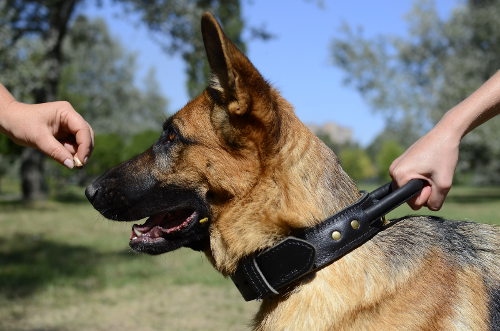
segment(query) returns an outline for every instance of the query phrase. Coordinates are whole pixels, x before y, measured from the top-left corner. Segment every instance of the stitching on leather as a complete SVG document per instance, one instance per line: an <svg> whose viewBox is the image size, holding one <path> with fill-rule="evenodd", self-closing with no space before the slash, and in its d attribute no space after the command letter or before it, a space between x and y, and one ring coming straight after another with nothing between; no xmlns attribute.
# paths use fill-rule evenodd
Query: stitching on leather
<svg viewBox="0 0 500 331"><path fill-rule="evenodd" d="M383 230L384 228L379 229L372 227L368 227L357 235L354 239L352 239L338 247L335 243L328 244L319 248L320 253L317 262L318 263L317 267L321 268L325 265L330 263L339 258L339 255L346 255L343 252L344 249L350 250L354 247L361 241L362 241L367 237L373 234L375 234ZM309 240L317 240L315 238L311 239Z"/></svg>
<svg viewBox="0 0 500 331"><path fill-rule="evenodd" d="M363 197L359 201L336 214L335 213L335 217L328 219L324 222L315 227L310 231L305 231L306 235L308 233L318 233L331 226L340 220L341 221L344 217L346 215L350 213L354 214L358 214L362 205L370 200L370 197L371 196L367 195Z"/></svg>
<svg viewBox="0 0 500 331"><path fill-rule="evenodd" d="M245 272L248 276L247 278L253 286L255 290L256 288L257 290L257 297L262 297L265 292L266 291L262 291L262 287L260 283L260 277L259 277L253 269L253 266L249 265L251 264L246 262L244 266ZM259 280L258 284L255 280ZM252 278L255 277L256 275L256 279Z"/></svg>
<svg viewBox="0 0 500 331"><path fill-rule="evenodd" d="M365 204L369 203L372 199L370 195L365 195L367 196L362 197L359 201L336 214L334 218L328 219L324 222L313 228L308 231L304 231L304 235L307 239L311 236L315 236L319 234L324 231L329 229L337 223L345 223L349 221L352 217L360 218L361 214L361 207ZM360 222L364 220L359 219Z"/></svg>

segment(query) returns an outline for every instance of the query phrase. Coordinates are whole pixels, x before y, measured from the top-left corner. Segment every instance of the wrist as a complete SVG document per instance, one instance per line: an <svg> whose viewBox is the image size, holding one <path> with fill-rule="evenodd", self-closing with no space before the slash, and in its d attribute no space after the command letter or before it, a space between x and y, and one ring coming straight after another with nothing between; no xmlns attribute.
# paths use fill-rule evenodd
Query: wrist
<svg viewBox="0 0 500 331"><path fill-rule="evenodd" d="M9 109L16 101L16 100L8 90L1 84L0 85L0 132L6 134L8 134L8 121Z"/></svg>
<svg viewBox="0 0 500 331"><path fill-rule="evenodd" d="M6 104L3 104L0 108L0 133L4 134L10 137L11 137L11 123L12 121L10 120L11 116L10 112L12 111L12 106L17 102L14 100Z"/></svg>
<svg viewBox="0 0 500 331"><path fill-rule="evenodd" d="M1 84L0 85L0 114L2 114L8 107L11 103L16 101L13 95Z"/></svg>
<svg viewBox="0 0 500 331"><path fill-rule="evenodd" d="M430 134L435 137L434 141L440 144L447 145L451 147L458 147L463 137L466 133L466 129L458 119L454 118L446 118L446 115L441 121L437 123L435 127L430 131Z"/></svg>
<svg viewBox="0 0 500 331"><path fill-rule="evenodd" d="M441 132L447 136L446 138L452 139L460 142L463 137L470 131L471 125L475 118L476 111L474 108L475 105L470 103L462 102L456 106L446 113L440 121L436 124L435 129Z"/></svg>

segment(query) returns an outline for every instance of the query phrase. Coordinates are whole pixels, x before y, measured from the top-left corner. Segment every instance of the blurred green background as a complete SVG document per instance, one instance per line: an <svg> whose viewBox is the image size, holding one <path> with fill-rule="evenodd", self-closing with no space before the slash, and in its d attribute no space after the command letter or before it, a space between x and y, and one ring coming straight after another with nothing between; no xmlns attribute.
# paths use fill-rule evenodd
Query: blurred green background
<svg viewBox="0 0 500 331"><path fill-rule="evenodd" d="M265 25L253 26L249 8L260 5L263 1L215 0L155 1L121 0L107 1L75 0L28 1L0 0L0 80L20 101L31 103L66 99L90 122L96 133L95 149L87 167L70 172L31 149L16 146L4 136L0 138L0 330L247 330L258 303L245 303L231 282L215 272L202 254L186 249L155 257L134 254L127 248L130 224L108 222L88 204L83 195L85 185L109 168L143 151L157 139L163 121L173 110L157 79L154 67L139 78L137 56L110 32L109 21L88 15L93 10L112 10L132 19L137 26L150 32L151 38L168 57L175 57L183 63L186 96L196 96L204 87L209 73L199 32L199 19L203 11L210 10L221 20L227 34L241 49L252 52L252 45L271 45L282 37ZM332 123L316 123L310 128L338 154L345 169L359 184L360 188L370 190L389 180L387 169L396 157L440 119L443 113L465 98L500 68L500 0L446 1L446 15L438 14L437 8L443 8L443 1L418 0L409 9L404 32L374 34L349 22L336 22L331 31L317 28L317 34L329 37L328 63L344 80L346 86L363 99L369 110L383 119L383 130L366 141L358 141L345 126ZM496 118L468 135L461 144L461 155L452 190L442 210L433 214L452 219L464 219L500 225L500 165L499 122ZM287 1L271 2L284 12L279 18L283 24L295 23L299 12L287 12ZM338 2L297 0L301 5L319 11ZM390 214L395 217L415 213L404 205ZM381 2L378 14L389 13L393 2ZM372 3L360 1L349 8L353 13ZM277 63L282 55L268 53L263 56ZM358 122L370 122L370 118L352 112ZM309 63L296 63L307 71ZM313 85L308 93L319 93Z"/></svg>

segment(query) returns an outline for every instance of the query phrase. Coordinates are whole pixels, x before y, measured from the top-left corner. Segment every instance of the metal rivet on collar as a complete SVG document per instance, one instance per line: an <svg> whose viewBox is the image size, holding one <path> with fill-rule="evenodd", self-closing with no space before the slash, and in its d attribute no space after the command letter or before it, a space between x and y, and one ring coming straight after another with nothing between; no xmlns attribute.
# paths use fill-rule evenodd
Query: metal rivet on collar
<svg viewBox="0 0 500 331"><path fill-rule="evenodd" d="M357 220L352 220L350 224L353 229L355 230L359 229L360 225L359 221Z"/></svg>
<svg viewBox="0 0 500 331"><path fill-rule="evenodd" d="M334 231L331 236L332 238L332 239L336 240L340 240L342 236L340 232L338 231Z"/></svg>

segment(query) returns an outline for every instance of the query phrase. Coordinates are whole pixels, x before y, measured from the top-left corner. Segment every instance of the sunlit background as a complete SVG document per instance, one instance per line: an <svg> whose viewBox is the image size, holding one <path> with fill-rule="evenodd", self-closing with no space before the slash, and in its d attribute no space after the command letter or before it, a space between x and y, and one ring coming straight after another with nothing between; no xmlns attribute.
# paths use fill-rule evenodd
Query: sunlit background
<svg viewBox="0 0 500 331"><path fill-rule="evenodd" d="M242 32L247 48L247 55L266 78L295 106L297 115L306 123L319 124L334 122L351 130L353 140L364 146L368 145L384 128L384 117L374 113L372 108L354 89L343 84L346 73L333 64L332 48L333 39L341 36L343 23L363 30L367 37L375 37L381 33L408 38L409 20L408 14L415 5L412 1L287 1L242 1L241 17L247 28ZM110 33L127 49L137 55L137 78L145 76L150 68L154 68L161 93L169 99L169 111L177 111L190 99L185 87L186 81L185 64L179 56L167 56L158 43L154 41L148 28L140 24L137 16L124 15L121 7L109 3L101 7L85 6L85 13L90 17L104 19L108 25ZM441 19L448 19L452 10L459 2L455 0L444 0L435 2L437 13ZM251 28L263 28L273 37L268 40L256 39L251 33Z"/></svg>
<svg viewBox="0 0 500 331"><path fill-rule="evenodd" d="M388 168L392 161L439 120L445 112L469 95L500 68L500 0L339 1L317 0L185 0L76 0L28 1L0 0L0 80L21 102L34 103L66 99L90 122L96 133L96 149L85 169L68 171L33 150L19 147L0 135L0 330L247 330L257 304L243 302L232 284L214 271L202 254L185 249L159 257L135 255L127 248L130 225L105 221L86 201L82 191L91 179L118 163L143 151L157 139L163 121L204 89L208 71L199 29L200 14L209 9L219 18L228 36L240 47L268 81L294 105L298 117L339 155L343 166L363 189L371 189L389 180ZM469 134L461 144L461 156L450 196L438 216L499 224L500 190L500 121L497 117ZM409 208L400 208L394 216L410 213Z"/></svg>

